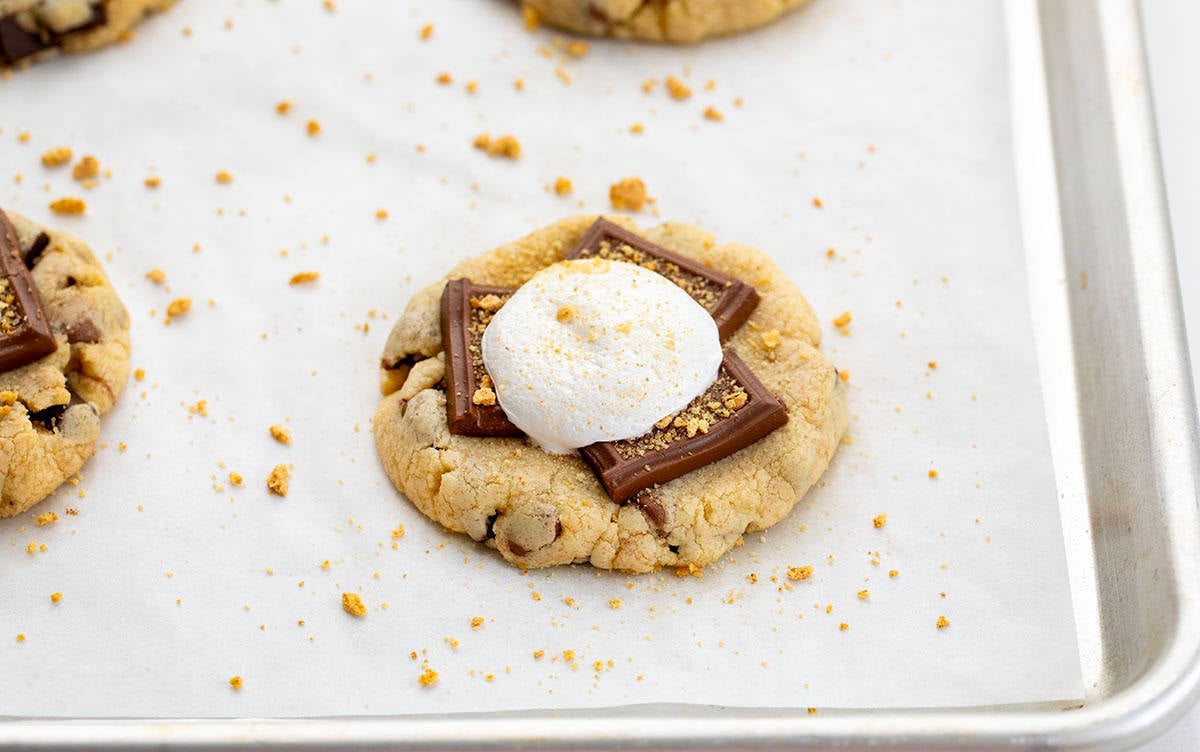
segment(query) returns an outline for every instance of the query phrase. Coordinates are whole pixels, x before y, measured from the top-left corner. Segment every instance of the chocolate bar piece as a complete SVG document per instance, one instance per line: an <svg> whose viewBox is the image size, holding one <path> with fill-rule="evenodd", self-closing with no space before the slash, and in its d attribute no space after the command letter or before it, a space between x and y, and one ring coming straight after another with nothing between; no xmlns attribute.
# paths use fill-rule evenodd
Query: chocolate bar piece
<svg viewBox="0 0 1200 752"><path fill-rule="evenodd" d="M575 247L565 258L570 259L597 257L636 264L665 276L683 289L712 315L717 325L720 338L723 342L747 320L759 302L759 296L752 286L709 268L696 261L661 247L605 219L598 219Z"/></svg>
<svg viewBox="0 0 1200 752"><path fill-rule="evenodd" d="M30 12L0 18L0 65L10 66L29 56L60 46L65 35L91 30L104 24L107 19L106 9L102 3L96 3L90 9L90 16L83 22L68 29L56 30L44 25Z"/></svg>
<svg viewBox="0 0 1200 752"><path fill-rule="evenodd" d="M513 437L525 434L508 420L498 403L493 386L483 364L481 342L484 330L494 314L515 291L511 288L476 285L468 279L456 279L448 282L443 292L441 310L442 337L446 363L446 391L449 431L456 435Z"/></svg>
<svg viewBox="0 0 1200 752"><path fill-rule="evenodd" d="M788 419L785 407L753 374L741 359L731 349L726 349L718 376L713 385L678 414L663 419L648 434L632 439L594 444L580 450L583 458L591 467L614 502L622 503L651 486L669 481L728 456L752 444L785 424Z"/></svg>
<svg viewBox="0 0 1200 752"><path fill-rule="evenodd" d="M57 343L43 311L34 282L24 262L15 229L4 214L0 211L0 373L12 370L48 355L57 349Z"/></svg>

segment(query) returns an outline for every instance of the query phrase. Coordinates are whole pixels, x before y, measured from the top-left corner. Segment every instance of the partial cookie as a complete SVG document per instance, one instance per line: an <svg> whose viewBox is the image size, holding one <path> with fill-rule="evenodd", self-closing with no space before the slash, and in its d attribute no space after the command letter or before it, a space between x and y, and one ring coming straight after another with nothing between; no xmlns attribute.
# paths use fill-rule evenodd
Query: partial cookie
<svg viewBox="0 0 1200 752"><path fill-rule="evenodd" d="M51 56L59 49L74 52L87 51L127 38L133 27L149 14L165 10L173 4L174 0L0 0L0 67L12 66L20 62Z"/></svg>
<svg viewBox="0 0 1200 752"><path fill-rule="evenodd" d="M4 254L4 275L0 283L0 359L5 370L0 371L0 518L25 512L77 472L94 450L100 427L100 415L112 408L127 381L130 354L129 315L90 249L78 239L64 233L48 230L17 214L0 212L0 254ZM28 332L43 327L46 337L34 340Z"/></svg>
<svg viewBox="0 0 1200 752"><path fill-rule="evenodd" d="M549 24L580 34L638 39L652 42L690 43L709 37L735 34L771 22L784 13L806 4L809 0L522 0L524 8Z"/></svg>
<svg viewBox="0 0 1200 752"><path fill-rule="evenodd" d="M446 359L442 349L441 302L447 279L469 278L474 284L513 288L570 253L597 219L576 216L459 265L443 280L416 293L394 326L383 353L382 386L385 396L376 412L373 429L380 457L390 479L422 512L445 527L496 548L506 560L528 569L583 561L600 568L644 572L664 567L700 567L712 562L738 543L743 534L764 529L783 519L825 471L847 428L848 412L843 384L833 366L819 353L820 329L809 303L769 257L744 245L718 245L708 232L673 222L640 233L624 216L609 219L674 252L753 286L762 298L747 321L724 342L787 409L787 423L736 453L645 491L622 504L614 503L591 468L576 455L551 455L520 438L484 437L451 434L447 419Z"/></svg>

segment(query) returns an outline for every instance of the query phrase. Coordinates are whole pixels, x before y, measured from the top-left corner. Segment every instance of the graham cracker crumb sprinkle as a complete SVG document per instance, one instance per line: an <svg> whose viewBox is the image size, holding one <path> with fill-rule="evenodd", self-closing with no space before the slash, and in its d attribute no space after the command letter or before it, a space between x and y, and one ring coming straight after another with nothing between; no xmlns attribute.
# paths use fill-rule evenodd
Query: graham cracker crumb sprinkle
<svg viewBox="0 0 1200 752"><path fill-rule="evenodd" d="M70 162L73 156L73 152L70 147L60 146L46 151L41 156L41 161L44 166L49 167L57 167L62 166Z"/></svg>
<svg viewBox="0 0 1200 752"><path fill-rule="evenodd" d="M692 90L680 80L673 75L667 77L665 81L667 90L672 99L680 101L690 98L692 94ZM646 89L644 83L642 88Z"/></svg>
<svg viewBox="0 0 1200 752"><path fill-rule="evenodd" d="M929 369L933 370L937 369L938 365L937 361L928 361L927 365Z"/></svg>
<svg viewBox="0 0 1200 752"><path fill-rule="evenodd" d="M887 523L887 513L882 513L874 517L872 521L874 528L879 529L884 528Z"/></svg>
<svg viewBox="0 0 1200 752"><path fill-rule="evenodd" d="M470 625L473 630L477 630L483 626L485 621L484 617L480 616L474 616L470 621Z"/></svg>
<svg viewBox="0 0 1200 752"><path fill-rule="evenodd" d="M482 150L490 157L495 158L518 159L521 153L521 147L519 142L513 135L505 135L492 139L487 133L478 135L473 142L475 148Z"/></svg>
<svg viewBox="0 0 1200 752"><path fill-rule="evenodd" d="M621 599L614 598L609 601L609 607L614 610L622 608L623 603Z"/></svg>
<svg viewBox="0 0 1200 752"><path fill-rule="evenodd" d="M243 678L239 675L233 675L228 681L229 686L235 691L239 691L243 688L244 684Z"/></svg>
<svg viewBox="0 0 1200 752"><path fill-rule="evenodd" d="M451 74L447 72L443 72L438 74L435 80L438 84L443 85L448 85L453 82L453 78Z"/></svg>
<svg viewBox="0 0 1200 752"><path fill-rule="evenodd" d="M46 512L39 515L35 518L35 524L38 526L45 526L56 522L59 518L57 514L53 512Z"/></svg>
<svg viewBox="0 0 1200 752"><path fill-rule="evenodd" d="M399 524L396 528L391 531L391 537L394 541L404 537L406 533L405 528L403 524Z"/></svg>
<svg viewBox="0 0 1200 752"><path fill-rule="evenodd" d="M58 214L71 215L80 215L86 213L86 204L81 198L75 197L64 197L54 201L49 204L49 208L54 212Z"/></svg>
<svg viewBox="0 0 1200 752"><path fill-rule="evenodd" d="M423 687L431 687L436 684L439 678L439 673L429 668L426 668L422 674L417 679L419 685Z"/></svg>
<svg viewBox="0 0 1200 752"><path fill-rule="evenodd" d="M679 413L660 420L650 432L639 437L615 442L614 447L622 459L631 459L662 450L680 440L693 437L698 433L706 434L720 421L730 417L748 402L748 396L743 387L739 384L722 368L713 384Z"/></svg>
<svg viewBox="0 0 1200 752"><path fill-rule="evenodd" d="M936 627L939 629L944 629L950 626L950 622L944 615L940 615L936 622Z"/></svg>
<svg viewBox="0 0 1200 752"><path fill-rule="evenodd" d="M561 176L556 179L554 186L554 192L559 196L565 196L570 194L573 189L572 181L565 177Z"/></svg>
<svg viewBox="0 0 1200 752"><path fill-rule="evenodd" d="M814 570L812 566L806 565L807 566L793 567L789 567L787 571L787 576L789 580L796 581L801 581L809 579L812 575Z"/></svg>
<svg viewBox="0 0 1200 752"><path fill-rule="evenodd" d="M169 323L175 318L184 315L190 310L192 303L191 299L186 297L181 297L173 300L169 303L166 312L166 316L164 323Z"/></svg>
<svg viewBox="0 0 1200 752"><path fill-rule="evenodd" d="M720 122L724 120L723 114L712 106L707 106L703 113L704 117L709 120Z"/></svg>
<svg viewBox="0 0 1200 752"><path fill-rule="evenodd" d="M760 336L764 347L769 350L773 350L778 347L781 341L781 335L778 329L773 329L763 332L762 332Z"/></svg>
<svg viewBox="0 0 1200 752"><path fill-rule="evenodd" d="M292 108L292 102L288 100L282 100L276 104L275 109L276 113L281 116L289 114Z"/></svg>
<svg viewBox="0 0 1200 752"><path fill-rule="evenodd" d="M617 210L626 210L637 212L642 210L647 199L647 193L645 184L639 177L627 177L610 186L609 196L612 207Z"/></svg>
<svg viewBox="0 0 1200 752"><path fill-rule="evenodd" d="M839 625L839 631L846 631L850 628L849 627L848 623L842 622Z"/></svg>
<svg viewBox="0 0 1200 752"><path fill-rule="evenodd" d="M233 176L229 171L221 170L215 174L215 179L218 184L229 184L233 182Z"/></svg>
<svg viewBox="0 0 1200 752"><path fill-rule="evenodd" d="M643 123L633 123L629 129L630 133L635 134L641 134L645 131Z"/></svg>
<svg viewBox="0 0 1200 752"><path fill-rule="evenodd" d="M341 598L342 607L345 612L357 618L361 618L367 616L367 610L361 598L358 594L346 592L348 593L342 593Z"/></svg>
<svg viewBox="0 0 1200 752"><path fill-rule="evenodd" d="M166 279L166 275L164 271L155 267L145 274L145 278L157 285L162 284Z"/></svg>
<svg viewBox="0 0 1200 752"><path fill-rule="evenodd" d="M389 213L386 209L380 208L376 210L375 216L377 220L384 220L389 217Z"/></svg>
<svg viewBox="0 0 1200 752"><path fill-rule="evenodd" d="M22 633L18 633L16 636L16 642L21 643L26 642L26 635Z"/></svg>
<svg viewBox="0 0 1200 752"><path fill-rule="evenodd" d="M73 167L72 176L74 180L87 180L95 178L100 174L100 164L96 157L90 155L86 155Z"/></svg>
<svg viewBox="0 0 1200 752"><path fill-rule="evenodd" d="M139 368L134 371L134 376L137 381L142 381L145 377L145 369Z"/></svg>
<svg viewBox="0 0 1200 752"><path fill-rule="evenodd" d="M430 23L422 27L420 31L419 38L423 41L429 40L432 36L434 31L434 24Z"/></svg>
<svg viewBox="0 0 1200 752"><path fill-rule="evenodd" d="M852 314L848 311L846 311L833 319L832 323L839 329L843 329L849 325L852 320Z"/></svg>
<svg viewBox="0 0 1200 752"><path fill-rule="evenodd" d="M242 486L244 482L243 476L236 472L232 471L228 473L229 482L234 486Z"/></svg>
<svg viewBox="0 0 1200 752"><path fill-rule="evenodd" d="M269 434L278 442L285 445L290 445L292 441L292 438L289 430L280 424L274 424L269 427Z"/></svg>
<svg viewBox="0 0 1200 752"><path fill-rule="evenodd" d="M314 137L320 134L322 130L321 124L315 119L309 119L306 124L306 132L309 137Z"/></svg>
<svg viewBox="0 0 1200 752"><path fill-rule="evenodd" d="M293 286L312 283L317 281L320 277L320 273L316 271L302 271L291 276L289 280L289 285Z"/></svg>
<svg viewBox="0 0 1200 752"><path fill-rule="evenodd" d="M889 570L888 574L889 578L894 578L898 577L900 571L893 569Z"/></svg>
<svg viewBox="0 0 1200 752"><path fill-rule="evenodd" d="M928 476L930 479L934 479L938 478L938 471L935 469L929 469L928 472Z"/></svg>
<svg viewBox="0 0 1200 752"><path fill-rule="evenodd" d="M575 40L566 44L564 50L567 55L574 58L583 58L590 50L590 44L584 41L579 40Z"/></svg>
<svg viewBox="0 0 1200 752"><path fill-rule="evenodd" d="M472 397L473 404L484 406L491 406L496 404L496 394L491 388L485 387L479 387L474 393Z"/></svg>
<svg viewBox="0 0 1200 752"><path fill-rule="evenodd" d="M822 200L818 197L814 197L812 200L812 205L816 208L822 208L823 204Z"/></svg>
<svg viewBox="0 0 1200 752"><path fill-rule="evenodd" d="M282 463L275 466L266 479L266 485L270 493L286 498L289 489L291 476L291 471L288 465Z"/></svg>
<svg viewBox="0 0 1200 752"><path fill-rule="evenodd" d="M869 590L864 589L857 592L857 597L861 600L865 600L869 599L870 595L869 594Z"/></svg>
<svg viewBox="0 0 1200 752"><path fill-rule="evenodd" d="M61 602L63 596L61 592L55 592L50 595L50 601L53 603L57 603Z"/></svg>

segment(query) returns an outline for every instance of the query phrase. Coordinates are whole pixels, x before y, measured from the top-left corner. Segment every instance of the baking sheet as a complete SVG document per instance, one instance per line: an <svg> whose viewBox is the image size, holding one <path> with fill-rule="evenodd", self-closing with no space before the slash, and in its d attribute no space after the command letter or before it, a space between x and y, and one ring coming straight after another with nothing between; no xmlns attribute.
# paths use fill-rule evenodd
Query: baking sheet
<svg viewBox="0 0 1200 752"><path fill-rule="evenodd" d="M507 2L346 2L331 13L315 2L189 2L142 28L135 43L97 55L55 61L0 82L0 163L23 178L0 189L0 204L84 236L101 255L134 316L134 366L146 370L105 421L104 444L81 478L30 513L0 526L0 707L11 716L285 716L476 711L672 702L769 707L901 707L1071 703L1083 696L1056 498L1037 375L1012 172L1001 8L997 3L824 3L751 36L681 50L597 42L580 61L552 52L554 32L526 33ZM408 296L453 264L570 213L607 211L607 186L628 174L643 177L657 202L641 223L674 218L768 251L781 262L827 322L845 309L854 316L848 337L829 329L824 350L850 375L851 437L820 487L785 521L695 577L600 574L586 567L519 573L487 550L429 524L392 490L376 460L370 429L382 341ZM37 162L42 151L62 144L96 155L113 174L90 192ZM516 134L524 149L518 161L490 160L470 145L483 132ZM83 195L90 208L82 219L52 217L45 205L61 195ZM263 479L277 462L295 465L288 498L269 497ZM695 91L685 103L640 83L676 74ZM358 621L340 610L340 593L359 592L371 611ZM165 305L179 295L195 300L188 316L163 327ZM787 567L815 565L811 581L787 583ZM562 174L576 186L565 200L547 188ZM319 270L316 285L289 287L290 275ZM295 438L286 448L266 432L284 422ZM416 682L426 665L440 676L431 689ZM168 273L163 288L142 278L153 267ZM61 515L50 527L32 523L43 510ZM229 470L246 476L245 488L228 484ZM701 116L711 104L725 121Z"/></svg>

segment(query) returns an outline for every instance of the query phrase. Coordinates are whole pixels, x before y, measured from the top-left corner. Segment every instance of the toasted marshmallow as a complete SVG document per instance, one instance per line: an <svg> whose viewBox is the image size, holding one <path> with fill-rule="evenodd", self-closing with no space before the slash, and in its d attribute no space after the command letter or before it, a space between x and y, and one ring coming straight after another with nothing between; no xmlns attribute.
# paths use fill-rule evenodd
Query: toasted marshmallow
<svg viewBox="0 0 1200 752"><path fill-rule="evenodd" d="M548 453L565 453L598 442L633 438L649 432L656 422L683 409L715 381L723 357L717 329L710 314L674 283L659 274L632 264L598 259L563 261L541 271L522 286L496 314L483 334L481 346L485 368L493 381L500 406L510 420Z"/></svg>

